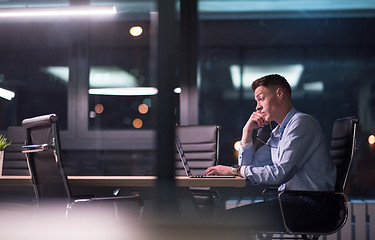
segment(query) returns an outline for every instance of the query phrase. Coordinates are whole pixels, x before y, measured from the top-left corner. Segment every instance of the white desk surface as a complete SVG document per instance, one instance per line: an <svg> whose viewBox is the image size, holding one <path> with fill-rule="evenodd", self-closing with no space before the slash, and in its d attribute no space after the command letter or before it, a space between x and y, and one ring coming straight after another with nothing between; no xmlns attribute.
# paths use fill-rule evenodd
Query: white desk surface
<svg viewBox="0 0 375 240"><path fill-rule="evenodd" d="M68 176L69 183L73 186L80 186L103 187L152 187L156 185L157 176ZM176 176L176 186L181 187L245 187L246 183L246 179L241 177L229 178L191 178L183 176ZM0 186L32 186L32 184L30 176L0 176Z"/></svg>

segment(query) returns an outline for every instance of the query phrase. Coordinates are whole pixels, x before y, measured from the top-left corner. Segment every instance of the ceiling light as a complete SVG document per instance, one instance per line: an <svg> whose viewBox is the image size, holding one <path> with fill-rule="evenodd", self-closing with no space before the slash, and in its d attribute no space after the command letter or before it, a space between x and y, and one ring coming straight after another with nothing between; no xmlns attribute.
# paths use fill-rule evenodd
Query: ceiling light
<svg viewBox="0 0 375 240"><path fill-rule="evenodd" d="M179 87L177 87L174 89L174 93L180 94L182 91L183 90Z"/></svg>
<svg viewBox="0 0 375 240"><path fill-rule="evenodd" d="M103 88L89 89L89 94L96 95L108 95L127 96L138 96L151 95L155 95L158 93L158 89L153 87L131 87L129 88Z"/></svg>
<svg viewBox="0 0 375 240"><path fill-rule="evenodd" d="M142 27L138 26L133 26L135 27L130 28L129 32L132 36L137 37L141 35L143 31Z"/></svg>
<svg viewBox="0 0 375 240"><path fill-rule="evenodd" d="M263 65L259 66L253 65L246 65L243 67L242 78L242 84L241 81L241 70L239 65L231 65L230 68L233 86L237 89L239 89L241 85L246 89L251 89L252 82L257 79L266 75L278 73L277 74L284 76L292 88L294 88L298 85L299 81L305 67L301 64L288 64L286 65Z"/></svg>
<svg viewBox="0 0 375 240"><path fill-rule="evenodd" d="M116 8L112 5L103 5L99 6L71 6L49 7L26 7L4 8L0 8L0 18L25 17L49 17L70 16L76 17L83 16L90 16L107 15L111 15L116 14Z"/></svg>
<svg viewBox="0 0 375 240"><path fill-rule="evenodd" d="M90 88L119 88L134 87L138 87L138 80L131 74L125 70L119 67L115 66L92 66L90 69L89 84ZM67 83L69 78L69 67L65 66L49 66L47 67L42 67L41 71L47 74L55 77Z"/></svg>
<svg viewBox="0 0 375 240"><path fill-rule="evenodd" d="M1 88L0 89L0 97L4 98L5 99L10 100L14 98L15 97L15 93L11 91Z"/></svg>
<svg viewBox="0 0 375 240"><path fill-rule="evenodd" d="M88 91L90 95L105 95L124 96L141 96L154 95L158 94L158 89L154 87L126 87L124 88L92 88ZM182 92L180 88L176 88L175 87L174 92L178 94Z"/></svg>
<svg viewBox="0 0 375 240"><path fill-rule="evenodd" d="M323 92L324 90L324 83L321 81L315 81L317 82L313 82L305 83L303 84L303 88L305 91L312 92Z"/></svg>

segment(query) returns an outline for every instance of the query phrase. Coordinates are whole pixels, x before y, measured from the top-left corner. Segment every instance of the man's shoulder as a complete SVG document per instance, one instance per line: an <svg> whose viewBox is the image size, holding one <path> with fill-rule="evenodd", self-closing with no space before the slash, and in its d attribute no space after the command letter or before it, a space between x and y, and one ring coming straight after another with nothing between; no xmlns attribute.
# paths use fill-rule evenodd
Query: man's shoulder
<svg viewBox="0 0 375 240"><path fill-rule="evenodd" d="M296 111L296 112L291 119L289 123L291 124L295 124L305 126L312 126L314 125L319 126L319 122L312 116L308 114L302 112Z"/></svg>
<svg viewBox="0 0 375 240"><path fill-rule="evenodd" d="M294 115L293 115L291 119L297 119L310 120L314 120L314 118L310 115L309 114L298 111L296 111Z"/></svg>

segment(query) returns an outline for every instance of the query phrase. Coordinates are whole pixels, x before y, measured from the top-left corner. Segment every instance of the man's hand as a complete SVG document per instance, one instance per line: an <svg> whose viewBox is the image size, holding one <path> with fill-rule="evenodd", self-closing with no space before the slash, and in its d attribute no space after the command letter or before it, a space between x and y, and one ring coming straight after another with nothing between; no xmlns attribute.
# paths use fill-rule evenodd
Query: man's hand
<svg viewBox="0 0 375 240"><path fill-rule="evenodd" d="M232 175L232 167L220 165L215 166L211 167L210 167L205 170L203 174L204 175Z"/></svg>
<svg viewBox="0 0 375 240"><path fill-rule="evenodd" d="M255 129L260 128L264 126L269 124L262 116L262 114L258 111L255 112L254 111L243 128L241 143L243 145L250 142L252 139L252 131Z"/></svg>

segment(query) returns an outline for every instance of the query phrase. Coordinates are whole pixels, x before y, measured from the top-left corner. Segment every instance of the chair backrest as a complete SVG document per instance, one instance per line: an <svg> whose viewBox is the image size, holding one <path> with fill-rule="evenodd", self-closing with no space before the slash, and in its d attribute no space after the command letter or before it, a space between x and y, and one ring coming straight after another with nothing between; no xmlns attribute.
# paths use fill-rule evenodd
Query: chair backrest
<svg viewBox="0 0 375 240"><path fill-rule="evenodd" d="M11 141L11 145L7 146L4 150L4 158L2 174L4 175L8 175L25 176L29 175L29 171L26 159L26 156L22 152L22 147L25 143L26 135L25 129L21 126L10 126L7 130L7 137L8 141Z"/></svg>
<svg viewBox="0 0 375 240"><path fill-rule="evenodd" d="M26 130L26 146L23 147L23 152L26 154L32 180L37 201L46 200L70 200L70 190L67 182L67 178L65 174L61 160L60 147L60 142L57 116L53 113L48 115L40 116L23 120L22 125Z"/></svg>
<svg viewBox="0 0 375 240"><path fill-rule="evenodd" d="M337 170L337 174L335 190L337 192L344 192L345 187L350 168L356 148L356 138L357 126L360 120L356 117L350 117L346 118L338 119L334 122L333 128L330 153L332 159L336 166Z"/></svg>
<svg viewBox="0 0 375 240"><path fill-rule="evenodd" d="M216 125L188 125L186 126L180 126L176 127L176 133L179 138L186 157L193 175L201 174L208 167L213 166L217 164L219 156L219 133L220 127ZM176 175L185 176L185 172L182 164L177 153L176 155Z"/></svg>

